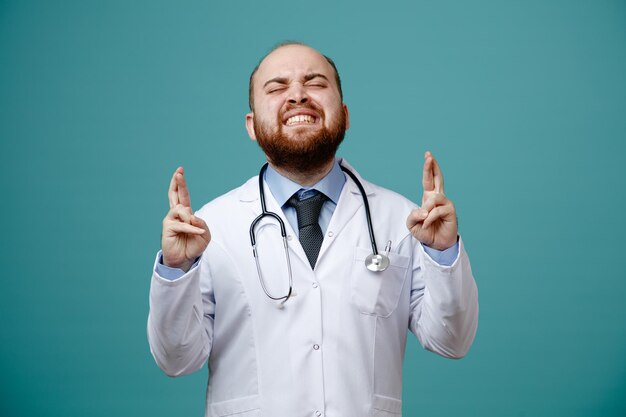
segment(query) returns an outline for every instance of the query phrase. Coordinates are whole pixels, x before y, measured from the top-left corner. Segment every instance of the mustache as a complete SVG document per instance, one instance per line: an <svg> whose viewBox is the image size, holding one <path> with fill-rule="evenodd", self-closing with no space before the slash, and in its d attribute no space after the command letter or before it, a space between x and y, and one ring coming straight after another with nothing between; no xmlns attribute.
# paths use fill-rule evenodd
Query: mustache
<svg viewBox="0 0 626 417"><path fill-rule="evenodd" d="M278 116L281 121L286 113L293 110L304 109L312 110L313 111L320 115L323 119L325 115L323 109L311 103L305 102L307 103L301 103L297 104L293 103L288 103L280 112Z"/></svg>

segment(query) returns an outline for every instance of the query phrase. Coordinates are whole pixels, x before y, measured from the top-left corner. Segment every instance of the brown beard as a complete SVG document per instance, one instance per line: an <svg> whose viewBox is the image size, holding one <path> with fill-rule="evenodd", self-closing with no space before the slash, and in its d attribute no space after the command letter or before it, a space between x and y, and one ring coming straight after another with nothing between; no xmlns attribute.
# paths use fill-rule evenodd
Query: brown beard
<svg viewBox="0 0 626 417"><path fill-rule="evenodd" d="M315 109L321 116L322 128L314 132L308 132L306 128L295 130L293 138L289 138L283 131L282 114L277 119L278 130L274 132L268 124L263 123L254 118L254 126L257 142L271 163L275 166L289 172L308 173L317 172L328 164L334 157L339 146L344 138L346 127L346 121L345 114L342 110L338 111L337 122L328 128L323 126L324 116L322 110ZM303 108L312 108L312 106L299 106Z"/></svg>

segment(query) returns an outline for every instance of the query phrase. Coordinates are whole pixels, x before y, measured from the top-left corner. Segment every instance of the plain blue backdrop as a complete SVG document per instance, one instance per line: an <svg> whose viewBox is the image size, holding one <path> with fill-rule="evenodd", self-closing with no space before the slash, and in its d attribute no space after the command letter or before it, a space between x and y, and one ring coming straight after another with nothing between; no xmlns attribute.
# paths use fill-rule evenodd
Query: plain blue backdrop
<svg viewBox="0 0 626 417"><path fill-rule="evenodd" d="M203 416L207 370L176 380L163 375L150 356L145 333L151 265L159 244L161 220L168 208L166 190L172 171L181 164L186 168L194 209L256 174L264 156L244 131L248 77L257 60L276 43L287 39L305 41L337 61L352 125L340 151L366 178L419 202L423 151L432 149L443 167L447 194L457 205L461 229L479 288L481 312L477 341L462 361L448 361L424 351L411 335L404 366L404 416L626 416L626 276L623 265L626 191L626 2L622 1L405 1L369 2L320 0L316 2L114 1L0 1L0 168L1 172L0 407L1 416Z"/></svg>

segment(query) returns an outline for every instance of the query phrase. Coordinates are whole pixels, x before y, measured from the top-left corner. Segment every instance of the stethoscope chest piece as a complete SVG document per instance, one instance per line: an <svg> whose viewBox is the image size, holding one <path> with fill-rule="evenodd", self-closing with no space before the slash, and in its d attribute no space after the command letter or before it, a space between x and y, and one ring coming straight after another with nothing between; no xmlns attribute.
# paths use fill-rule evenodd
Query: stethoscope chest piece
<svg viewBox="0 0 626 417"><path fill-rule="evenodd" d="M365 261L365 265L368 270L375 272L379 272L383 271L387 269L389 265L389 259L386 255L376 254L371 254L366 257Z"/></svg>

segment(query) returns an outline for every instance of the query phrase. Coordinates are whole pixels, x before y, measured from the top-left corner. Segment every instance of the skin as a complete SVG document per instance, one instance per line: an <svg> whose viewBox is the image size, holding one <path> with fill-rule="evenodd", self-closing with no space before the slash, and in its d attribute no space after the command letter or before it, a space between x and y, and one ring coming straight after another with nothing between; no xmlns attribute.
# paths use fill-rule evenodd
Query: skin
<svg viewBox="0 0 626 417"><path fill-rule="evenodd" d="M264 59L254 77L254 111L246 114L246 128L251 139L256 140L254 117L278 130L278 123L283 123L282 128L290 140L299 140L307 134L334 123L339 112L344 112L346 119L346 128L349 127L349 115L347 106L342 101L334 77L334 70L322 55L310 47L299 45L288 45L275 50ZM163 221L162 246L164 265L188 271L195 260L206 248L211 238L209 229L205 222L193 214L189 194L182 167L178 167L172 177L168 192L170 209ZM424 154L422 206L409 214L406 224L412 235L425 245L441 251L456 244L458 229L455 206L444 194L443 176L438 163L430 151ZM292 172L273 166L281 174L303 186L314 185L332 169L333 159L311 172ZM298 113L297 107L306 104L313 104L318 108L323 109L324 117L317 113L315 123L299 123L287 127L283 119Z"/></svg>
<svg viewBox="0 0 626 417"><path fill-rule="evenodd" d="M349 114L347 106L343 103L334 76L334 69L320 53L309 47L301 45L288 45L274 51L264 59L253 79L254 103L255 111L246 114L246 128L251 139L256 141L257 137L254 128L254 119L274 127L275 132L278 128L278 123L282 123L282 130L293 140L298 140L299 135L316 132L323 124L327 128L336 123L339 112L344 112L346 119L346 129L349 128ZM333 159L330 159L327 163L312 172L287 171L268 160L269 164L282 175L303 186L311 186L323 178L332 169ZM299 114L296 106L310 104L323 109L325 117L317 117L314 124L300 123L289 126L277 120L278 115L284 114L288 115Z"/></svg>
<svg viewBox="0 0 626 417"><path fill-rule="evenodd" d="M178 167L171 179L168 194L170 209L163 221L162 242L163 264L173 268L179 268L187 272L191 267L195 259L206 249L211 238L208 227L204 221L194 215L191 206L190 197L184 176L184 171L183 167Z"/></svg>
<svg viewBox="0 0 626 417"><path fill-rule="evenodd" d="M453 202L445 196L443 175L438 163L430 151L424 153L424 163L422 179L423 193L421 207L411 211L406 221L407 227L413 236L422 243L434 249L443 250L451 247L457 242L458 228L456 212Z"/></svg>

